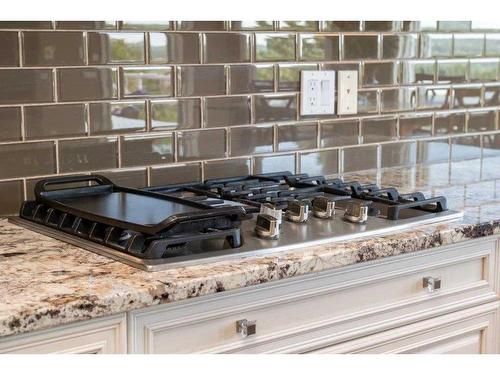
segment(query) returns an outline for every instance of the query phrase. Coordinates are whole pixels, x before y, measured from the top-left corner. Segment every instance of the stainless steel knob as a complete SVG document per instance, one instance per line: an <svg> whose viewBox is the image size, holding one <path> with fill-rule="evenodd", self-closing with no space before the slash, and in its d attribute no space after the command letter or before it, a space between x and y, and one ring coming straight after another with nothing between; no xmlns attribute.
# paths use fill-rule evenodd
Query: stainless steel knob
<svg viewBox="0 0 500 375"><path fill-rule="evenodd" d="M323 196L319 196L312 200L312 211L314 215L319 218L324 218L328 219L334 216L335 201Z"/></svg>
<svg viewBox="0 0 500 375"><path fill-rule="evenodd" d="M260 206L260 214L265 214L274 217L277 221L279 229L281 229L282 223L283 211L270 203L265 203Z"/></svg>
<svg viewBox="0 0 500 375"><path fill-rule="evenodd" d="M296 200L293 200L288 203L287 209L285 215L288 220L297 223L302 223L308 221L309 211L309 206L308 202Z"/></svg>
<svg viewBox="0 0 500 375"><path fill-rule="evenodd" d="M278 239L280 235L280 224L279 226L278 221L275 217L265 214L258 214L257 216L255 230L256 234L261 238L266 239Z"/></svg>
<svg viewBox="0 0 500 375"><path fill-rule="evenodd" d="M428 276L430 277L424 277L423 280L423 287L428 289L429 292L434 292L440 289L441 289L441 278L439 277L432 277Z"/></svg>
<svg viewBox="0 0 500 375"><path fill-rule="evenodd" d="M238 320L236 323L236 332L240 334L243 337L245 337L256 334L256 320L250 321L246 319L241 319L243 320Z"/></svg>
<svg viewBox="0 0 500 375"><path fill-rule="evenodd" d="M366 222L368 217L368 208L369 203L365 202L353 201L348 201L345 207L344 218L345 219L350 222L355 223L362 224Z"/></svg>

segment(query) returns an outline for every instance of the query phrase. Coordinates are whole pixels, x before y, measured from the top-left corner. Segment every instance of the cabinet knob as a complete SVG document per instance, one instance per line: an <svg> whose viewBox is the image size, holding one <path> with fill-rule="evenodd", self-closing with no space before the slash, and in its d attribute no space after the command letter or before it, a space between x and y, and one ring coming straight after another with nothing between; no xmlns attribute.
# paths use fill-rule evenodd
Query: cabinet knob
<svg viewBox="0 0 500 375"><path fill-rule="evenodd" d="M437 290L441 289L441 278L439 277L432 277L428 276L430 277L424 277L423 280L423 287L428 289L428 291L433 292L437 291Z"/></svg>
<svg viewBox="0 0 500 375"><path fill-rule="evenodd" d="M243 337L245 337L256 334L256 320L250 321L246 319L241 319L243 320L238 320L236 323L236 332L240 334Z"/></svg>

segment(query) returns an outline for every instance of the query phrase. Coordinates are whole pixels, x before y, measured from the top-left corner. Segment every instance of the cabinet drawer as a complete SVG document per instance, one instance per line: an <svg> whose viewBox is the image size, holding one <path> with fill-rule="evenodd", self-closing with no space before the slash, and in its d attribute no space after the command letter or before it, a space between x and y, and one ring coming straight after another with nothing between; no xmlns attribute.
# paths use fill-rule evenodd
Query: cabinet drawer
<svg viewBox="0 0 500 375"><path fill-rule="evenodd" d="M460 309L495 300L496 296L491 285L488 260L495 250L494 242L484 242L480 248L451 248L435 249L421 254L390 258L384 261L377 261L362 266L346 267L335 271L273 283L171 305L164 305L130 313L129 330L129 345L133 352L175 353L194 352L300 352L320 344L316 342L347 340ZM256 334L244 338L236 332L236 322L243 319L256 320ZM423 286L423 277L441 277L441 289L432 293Z"/></svg>

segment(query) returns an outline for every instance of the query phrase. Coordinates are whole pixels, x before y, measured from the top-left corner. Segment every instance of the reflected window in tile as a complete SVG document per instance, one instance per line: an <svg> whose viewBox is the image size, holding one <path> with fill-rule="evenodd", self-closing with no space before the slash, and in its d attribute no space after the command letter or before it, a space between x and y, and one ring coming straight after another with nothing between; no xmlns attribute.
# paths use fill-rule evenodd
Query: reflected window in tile
<svg viewBox="0 0 500 375"><path fill-rule="evenodd" d="M468 132L473 132L490 131L496 129L497 115L496 111L484 111L476 112L474 111L469 113L468 128Z"/></svg>
<svg viewBox="0 0 500 375"><path fill-rule="evenodd" d="M470 60L469 67L470 71L469 76L470 81L477 82L492 81L496 81L498 77L499 59L476 59Z"/></svg>
<svg viewBox="0 0 500 375"><path fill-rule="evenodd" d="M116 21L56 21L56 29L81 30L90 30L94 29L98 30L109 29L116 29Z"/></svg>
<svg viewBox="0 0 500 375"><path fill-rule="evenodd" d="M500 24L498 21L492 20L480 20L476 21L472 21L471 30L474 31L500 31Z"/></svg>
<svg viewBox="0 0 500 375"><path fill-rule="evenodd" d="M121 69L122 83L122 96L127 97L154 96L173 96L173 72L171 67L160 68L126 67Z"/></svg>
<svg viewBox="0 0 500 375"><path fill-rule="evenodd" d="M204 164L205 179L224 178L230 177L245 176L251 174L251 163L250 158L240 158L236 159L221 160L213 161L209 161Z"/></svg>
<svg viewBox="0 0 500 375"><path fill-rule="evenodd" d="M322 30L324 31L335 32L349 32L349 31L353 32L360 31L360 21L323 21L322 24Z"/></svg>
<svg viewBox="0 0 500 375"><path fill-rule="evenodd" d="M294 31L318 31L318 22L316 21L279 21L279 30Z"/></svg>
<svg viewBox="0 0 500 375"><path fill-rule="evenodd" d="M257 65L238 65L230 66L229 72L230 82L230 94L241 94L265 92L274 92L274 69L272 64L259 64Z"/></svg>
<svg viewBox="0 0 500 375"><path fill-rule="evenodd" d="M427 58L432 57L452 57L453 38L453 34L422 34L421 36L422 40L421 45L421 57Z"/></svg>
<svg viewBox="0 0 500 375"><path fill-rule="evenodd" d="M297 113L297 99L295 95L258 95L254 97L255 119L256 123L278 121L292 121L296 119Z"/></svg>
<svg viewBox="0 0 500 375"><path fill-rule="evenodd" d="M262 156L254 158L254 174L269 173L285 171L288 171L295 174L295 154L290 154L288 155Z"/></svg>
<svg viewBox="0 0 500 375"><path fill-rule="evenodd" d="M235 63L250 62L250 34L236 33L210 33L203 36L205 53L204 54L204 63Z"/></svg>
<svg viewBox="0 0 500 375"><path fill-rule="evenodd" d="M400 21L365 21L364 26L365 24L364 30L367 31L400 31L402 26L402 22Z"/></svg>
<svg viewBox="0 0 500 375"><path fill-rule="evenodd" d="M300 154L300 173L306 173L310 175L321 175L330 176L338 174L338 150L322 150L324 151L312 152L304 153Z"/></svg>
<svg viewBox="0 0 500 375"><path fill-rule="evenodd" d="M146 118L145 101L140 101L138 102L99 103L92 103L89 105L90 115L90 134L107 134L132 131L142 131L146 130Z"/></svg>
<svg viewBox="0 0 500 375"><path fill-rule="evenodd" d="M151 126L153 130L162 130L189 129L200 128L201 124L201 108L200 99L196 98L190 98L188 99L178 99L156 100L151 102L152 117L151 122Z"/></svg>
<svg viewBox="0 0 500 375"><path fill-rule="evenodd" d="M0 103L5 104L48 102L53 102L52 77L52 73L50 69L7 69L5 70L0 70Z"/></svg>
<svg viewBox="0 0 500 375"><path fill-rule="evenodd" d="M486 134L482 135L483 148L483 152L482 154L483 158L492 157L500 157L500 134L498 133L496 134ZM497 170L498 172L498 165L495 166Z"/></svg>
<svg viewBox="0 0 500 375"><path fill-rule="evenodd" d="M416 58L418 50L418 34L406 34L402 35L383 35L383 59L409 58Z"/></svg>
<svg viewBox="0 0 500 375"><path fill-rule="evenodd" d="M296 124L282 125L278 127L278 151L287 151L307 149L312 149L317 147L317 134L318 128L316 123L305 123L301 124Z"/></svg>
<svg viewBox="0 0 500 375"><path fill-rule="evenodd" d="M122 166L126 167L154 165L155 164L163 164L173 162L173 145L172 134L166 135L132 136L124 136L120 137L121 147L121 158Z"/></svg>
<svg viewBox="0 0 500 375"><path fill-rule="evenodd" d="M127 170L123 170L99 171L98 173L108 178L117 185L122 186L133 187L138 188L142 188L147 186L147 175L146 168L140 168L142 169Z"/></svg>
<svg viewBox="0 0 500 375"><path fill-rule="evenodd" d="M456 161L476 159L481 157L481 152L480 135L470 135L468 136L455 137L451 138L451 160Z"/></svg>
<svg viewBox="0 0 500 375"><path fill-rule="evenodd" d="M495 106L500 105L500 85L494 84L496 85L489 85L485 86L484 93L484 105L487 106Z"/></svg>
<svg viewBox="0 0 500 375"><path fill-rule="evenodd" d="M117 68L68 68L66 69L58 69L58 86L59 100L64 101L93 100L100 100L117 98Z"/></svg>
<svg viewBox="0 0 500 375"><path fill-rule="evenodd" d="M397 118L389 117L391 118L383 118L363 119L361 123L361 134L363 143L369 143L385 141L394 140L397 136Z"/></svg>
<svg viewBox="0 0 500 375"><path fill-rule="evenodd" d="M205 99L206 108L204 120L205 127L215 127L250 124L250 96L243 96L241 97L231 97L209 98Z"/></svg>
<svg viewBox="0 0 500 375"><path fill-rule="evenodd" d="M177 29L184 31L224 31L226 28L224 21L177 21Z"/></svg>
<svg viewBox="0 0 500 375"><path fill-rule="evenodd" d="M379 37L376 35L345 35L344 38L344 52L343 50L345 60L356 59L378 59L378 49Z"/></svg>
<svg viewBox="0 0 500 375"><path fill-rule="evenodd" d="M149 42L149 54L151 63L200 63L199 46L199 41L198 34L182 33L150 33Z"/></svg>
<svg viewBox="0 0 500 375"><path fill-rule="evenodd" d="M300 34L299 39L300 47L299 59L303 61L330 61L339 59L339 36L335 35Z"/></svg>
<svg viewBox="0 0 500 375"><path fill-rule="evenodd" d="M304 70L318 70L318 66L315 64L278 64L278 91L300 91L301 71Z"/></svg>
<svg viewBox="0 0 500 375"><path fill-rule="evenodd" d="M282 33L275 33L271 34L255 34L255 57L257 61L286 61L295 60L295 35Z"/></svg>
<svg viewBox="0 0 500 375"><path fill-rule="evenodd" d="M496 57L500 56L500 33L498 34L486 34L485 49L485 56L492 57Z"/></svg>
<svg viewBox="0 0 500 375"><path fill-rule="evenodd" d="M187 164L178 164L171 166L166 167L162 167L154 166L150 168L151 180L151 186L158 186L172 184L182 183L197 182L201 180L201 167L200 163L191 163Z"/></svg>
<svg viewBox="0 0 500 375"><path fill-rule="evenodd" d="M416 104L416 88L400 88L398 89L393 89L383 90L381 94L381 112L393 112L413 110Z"/></svg>
<svg viewBox="0 0 500 375"><path fill-rule="evenodd" d="M343 154L343 173L346 173L358 171L368 170L377 168L377 145L372 145L370 146L359 146L346 148L342 150Z"/></svg>
<svg viewBox="0 0 500 375"><path fill-rule="evenodd" d="M13 141L21 139L21 107L4 107L0 109L0 142L7 141Z"/></svg>
<svg viewBox="0 0 500 375"><path fill-rule="evenodd" d="M231 30L250 30L267 31L271 31L275 28L274 27L273 21L231 21Z"/></svg>
<svg viewBox="0 0 500 375"><path fill-rule="evenodd" d="M422 141L418 141L417 146L417 163L422 164L433 164L437 163L448 162L449 158L449 151L450 149L447 137L442 139L428 140Z"/></svg>
<svg viewBox="0 0 500 375"><path fill-rule="evenodd" d="M230 131L230 155L233 156L249 155L273 152L273 141L274 127L272 126L260 126L244 127L232 128Z"/></svg>
<svg viewBox="0 0 500 375"><path fill-rule="evenodd" d="M0 32L0 66L18 66L19 62L18 33L16 32Z"/></svg>
<svg viewBox="0 0 500 375"><path fill-rule="evenodd" d="M381 168L398 167L405 166L407 167L415 165L416 161L416 142L400 142L396 143L388 143L381 146Z"/></svg>
<svg viewBox="0 0 500 375"><path fill-rule="evenodd" d="M177 84L179 96L194 96L217 95L224 95L226 90L224 66L183 66L177 68L178 79L181 81Z"/></svg>
<svg viewBox="0 0 500 375"><path fill-rule="evenodd" d="M428 114L423 115L405 116L400 117L399 122L399 134L401 138L409 138L430 137L432 134L432 115Z"/></svg>
<svg viewBox="0 0 500 375"><path fill-rule="evenodd" d="M0 21L0 29L51 29L53 28L52 21Z"/></svg>
<svg viewBox="0 0 500 375"><path fill-rule="evenodd" d="M454 34L454 56L461 57L479 57L483 55L484 38L484 34Z"/></svg>
<svg viewBox="0 0 500 375"><path fill-rule="evenodd" d="M25 177L41 175L46 175L55 173L56 169L55 147L54 142L45 142L16 143L0 145L0 178L9 179L7 178Z"/></svg>
<svg viewBox="0 0 500 375"><path fill-rule="evenodd" d="M439 21L438 24L438 30L441 31L448 31L446 32L455 31L466 31L470 31L471 25L471 21Z"/></svg>
<svg viewBox="0 0 500 375"><path fill-rule="evenodd" d="M119 24L121 30L169 30L173 29L173 22L165 21L121 21Z"/></svg>
<svg viewBox="0 0 500 375"><path fill-rule="evenodd" d="M466 116L465 112L452 112L448 113L436 113L435 118L434 131L436 135L457 134L465 132L465 128Z"/></svg>
<svg viewBox="0 0 500 375"><path fill-rule="evenodd" d="M390 85L394 85L398 83L399 69L399 63L392 63L394 62L387 63L367 63L364 65L363 84L365 86L375 86Z"/></svg>
<svg viewBox="0 0 500 375"><path fill-rule="evenodd" d="M432 60L417 60L413 61L406 61L403 63L402 72L403 70L402 78L403 84L430 84L434 83L435 77L436 63Z"/></svg>
<svg viewBox="0 0 500 375"><path fill-rule="evenodd" d="M23 182L21 179L16 181L8 181L0 182L0 216L17 215L21 206L22 202L24 201Z"/></svg>
<svg viewBox="0 0 500 375"><path fill-rule="evenodd" d="M481 105L481 87L463 86L465 87L457 87L453 88L454 96L453 107L456 108L477 107Z"/></svg>
<svg viewBox="0 0 500 375"><path fill-rule="evenodd" d="M117 139L113 137L107 137L105 138L90 138L84 139L64 140L59 142L59 158L60 172L64 173L69 172L76 172L91 171L115 168L117 167Z"/></svg>
<svg viewBox="0 0 500 375"><path fill-rule="evenodd" d="M320 148L334 147L358 144L359 142L359 120L337 120L320 123Z"/></svg>
<svg viewBox="0 0 500 375"><path fill-rule="evenodd" d="M102 32L100 33L88 33L88 48L89 64L101 64L124 63L144 63L144 33L112 32Z"/></svg>
<svg viewBox="0 0 500 375"><path fill-rule="evenodd" d="M467 76L468 60L438 60L438 72L437 83L441 84L452 83L459 83L466 82L467 79L466 74Z"/></svg>
<svg viewBox="0 0 500 375"><path fill-rule="evenodd" d="M449 107L450 97L450 89L444 88L438 86L434 87L418 87L418 109L431 109L433 108L438 109L444 109Z"/></svg>
<svg viewBox="0 0 500 375"><path fill-rule="evenodd" d="M374 113L378 112L378 94L376 90L358 90L358 113L361 114Z"/></svg>
<svg viewBox="0 0 500 375"><path fill-rule="evenodd" d="M57 137L82 136L86 134L86 113L84 104L70 104L66 105L32 106L24 106L24 115L25 135L26 139L50 138Z"/></svg>
<svg viewBox="0 0 500 375"><path fill-rule="evenodd" d="M178 158L181 162L185 161L222 158L225 157L226 149L226 134L224 129L209 129L211 130L186 131L178 133L177 138Z"/></svg>

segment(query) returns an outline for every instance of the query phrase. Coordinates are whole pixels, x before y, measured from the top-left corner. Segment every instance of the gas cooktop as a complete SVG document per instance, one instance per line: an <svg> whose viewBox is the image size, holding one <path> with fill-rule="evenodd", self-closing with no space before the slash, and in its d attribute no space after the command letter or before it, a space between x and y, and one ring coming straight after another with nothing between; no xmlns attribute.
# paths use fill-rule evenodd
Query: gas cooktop
<svg viewBox="0 0 500 375"><path fill-rule="evenodd" d="M203 183L180 184L138 189L117 186L103 176L92 175L50 178L39 182L35 187L35 200L24 202L18 218L12 218L11 222L147 271L153 271L220 260L258 255L384 234L407 229L417 225L461 218L463 213L447 209L445 197L426 198L422 193L401 194L394 188L381 188L376 185L287 172L208 180ZM67 183L84 183L81 187L64 188Z"/></svg>

